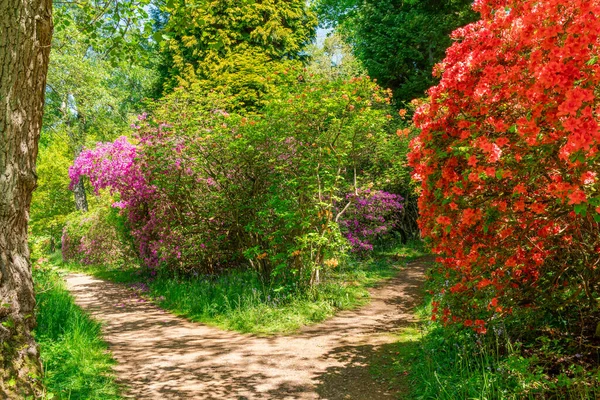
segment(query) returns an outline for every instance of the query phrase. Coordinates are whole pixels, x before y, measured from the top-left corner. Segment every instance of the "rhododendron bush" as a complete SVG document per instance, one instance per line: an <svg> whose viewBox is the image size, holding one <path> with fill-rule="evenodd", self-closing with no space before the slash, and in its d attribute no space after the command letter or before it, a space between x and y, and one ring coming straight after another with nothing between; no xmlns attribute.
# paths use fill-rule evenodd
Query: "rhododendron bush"
<svg viewBox="0 0 600 400"><path fill-rule="evenodd" d="M423 235L431 239L447 278L446 284L434 306L434 318L450 323L460 323L484 334L491 322L523 312L531 312L538 317L561 318L569 328L588 335L594 333L600 294L600 140L598 86L600 82L600 0L539 1L479 0L473 5L481 14L481 20L453 32L455 42L437 69L442 82L429 90L430 100L419 108L414 120L422 132L413 142L409 161L414 168L414 177L422 182L419 204L421 212L420 225Z"/></svg>
<svg viewBox="0 0 600 400"><path fill-rule="evenodd" d="M73 182L85 175L96 190L107 189L115 196L114 206L123 208L142 260L150 267L162 265L170 269L211 274L248 264L266 277L281 276L315 283L327 268L334 268L347 245L337 224L349 215L356 219L356 203L343 197L360 186L372 185L373 155L384 153L377 148L401 140L391 128L390 94L365 78L331 82L305 82L301 76L294 83L268 100L260 114L236 114L225 111L229 100L220 95L178 90L154 108L152 118L141 115L134 126L135 134L131 142L124 138L83 152L69 171ZM398 196L386 193L368 212L384 211L377 221L363 219L359 222L379 231L370 234L378 237L390 232L402 207Z"/></svg>
<svg viewBox="0 0 600 400"><path fill-rule="evenodd" d="M397 225L403 209L403 198L399 195L381 191L373 191L369 189L361 189L347 195L345 199L348 207L339 222L343 233L348 240L354 252L361 253L367 252L373 250L373 243L378 239L384 237L391 232Z"/></svg>

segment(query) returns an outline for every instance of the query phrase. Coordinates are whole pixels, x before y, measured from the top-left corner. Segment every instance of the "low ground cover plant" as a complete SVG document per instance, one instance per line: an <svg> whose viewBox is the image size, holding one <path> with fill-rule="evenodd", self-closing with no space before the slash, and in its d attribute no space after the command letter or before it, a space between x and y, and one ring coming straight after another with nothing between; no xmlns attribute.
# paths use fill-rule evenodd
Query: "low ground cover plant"
<svg viewBox="0 0 600 400"><path fill-rule="evenodd" d="M76 305L73 298L67 290L61 274L55 264L60 262L60 254L52 260L45 258L38 259L34 266L34 279L36 287L37 315L37 326L34 332L40 348L41 359L44 367L44 383L46 390L45 399L74 399L86 400L91 399L114 400L121 399L121 389L116 383L112 366L116 363L107 351L107 346L102 340L100 324L93 320Z"/></svg>

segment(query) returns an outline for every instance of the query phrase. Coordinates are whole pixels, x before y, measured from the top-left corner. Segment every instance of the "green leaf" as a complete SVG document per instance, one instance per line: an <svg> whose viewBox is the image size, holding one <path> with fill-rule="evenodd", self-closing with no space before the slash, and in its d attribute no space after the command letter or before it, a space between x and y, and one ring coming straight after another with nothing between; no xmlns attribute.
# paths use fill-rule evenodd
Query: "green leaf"
<svg viewBox="0 0 600 400"><path fill-rule="evenodd" d="M14 321L10 320L9 320L2 322L2 326L6 327L7 328L14 328Z"/></svg>
<svg viewBox="0 0 600 400"><path fill-rule="evenodd" d="M596 206L600 206L600 197L594 197L596 198L592 198L588 199L588 203L593 206L598 207Z"/></svg>
<svg viewBox="0 0 600 400"><path fill-rule="evenodd" d="M586 61L586 65L591 66L595 65L598 59L598 58L595 54L587 63Z"/></svg>
<svg viewBox="0 0 600 400"><path fill-rule="evenodd" d="M582 203L574 206L574 210L577 215L579 215L586 216L587 212L587 203Z"/></svg>

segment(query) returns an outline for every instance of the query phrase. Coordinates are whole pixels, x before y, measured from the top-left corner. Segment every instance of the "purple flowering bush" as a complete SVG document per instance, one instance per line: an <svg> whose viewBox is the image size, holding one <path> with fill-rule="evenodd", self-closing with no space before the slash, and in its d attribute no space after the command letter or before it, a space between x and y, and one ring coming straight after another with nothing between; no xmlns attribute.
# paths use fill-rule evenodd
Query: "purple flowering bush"
<svg viewBox="0 0 600 400"><path fill-rule="evenodd" d="M143 114L133 127L135 131L132 142L122 137L111 143L102 143L82 153L69 172L72 182L86 175L95 191L106 189L115 197L113 207L119 208L126 220L138 254L144 265L153 268L160 265L171 270L208 274L247 265L266 277L278 276L315 283L326 269L335 267L338 254L348 247L339 226L353 246L367 249L373 240L386 234L393 228L396 214L402 207L400 197L388 193L360 191L358 196L347 197L352 206L346 209L341 225L337 223L336 198L351 190L365 168L376 145L396 140L396 135L385 128L390 118L390 95L365 78L348 81L301 83L268 100L261 114L238 114L225 112L218 95L200 95L185 91L176 91L154 109L152 119ZM65 241L68 255L73 245L68 234Z"/></svg>
<svg viewBox="0 0 600 400"><path fill-rule="evenodd" d="M373 244L376 240L385 238L385 236L390 234L397 225L403 210L403 198L399 195L377 190L373 191L369 189L362 189L354 193L347 194L345 198L346 203L342 206L347 207L339 221L342 232L349 242L353 252L362 253L373 250Z"/></svg>
<svg viewBox="0 0 600 400"><path fill-rule="evenodd" d="M114 203L113 207L124 208L134 208L146 199L151 198L155 190L152 186L147 183L146 178L142 171L144 164L139 162L137 147L128 140L124 135L112 142L106 143L97 143L95 148L82 151L69 170L69 176L71 180L71 189L82 175L88 177L91 185L97 195L101 189L108 189L111 194L118 194L121 200ZM143 120L147 117L143 115L138 119Z"/></svg>

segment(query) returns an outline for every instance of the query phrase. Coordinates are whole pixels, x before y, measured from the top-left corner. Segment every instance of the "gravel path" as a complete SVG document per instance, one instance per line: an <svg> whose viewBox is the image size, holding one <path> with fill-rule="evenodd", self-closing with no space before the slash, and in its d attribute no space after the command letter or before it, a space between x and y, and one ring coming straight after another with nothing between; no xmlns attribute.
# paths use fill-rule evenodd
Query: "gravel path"
<svg viewBox="0 0 600 400"><path fill-rule="evenodd" d="M118 364L115 368L119 382L126 385L126 397L137 399L355 399L373 400L398 398L398 394L387 391L387 387L373 380L367 364L381 346L393 342L395 338L389 333L415 321L411 310L420 299L424 273L428 260L422 259L408 264L397 277L378 288L372 290L370 304L356 311L345 311L321 324L311 326L294 335L267 337L259 337L221 330L179 318L135 296L123 286L99 280L83 274L71 274L67 276L67 283L78 304L103 323L104 337Z"/></svg>

